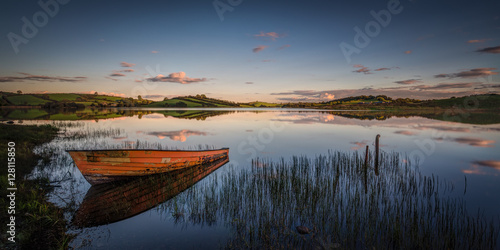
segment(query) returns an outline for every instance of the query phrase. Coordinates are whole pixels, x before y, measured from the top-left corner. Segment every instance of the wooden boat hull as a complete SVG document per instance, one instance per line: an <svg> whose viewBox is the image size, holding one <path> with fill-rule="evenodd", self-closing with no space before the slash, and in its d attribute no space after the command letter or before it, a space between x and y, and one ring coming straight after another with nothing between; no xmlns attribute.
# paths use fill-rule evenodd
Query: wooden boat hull
<svg viewBox="0 0 500 250"><path fill-rule="evenodd" d="M194 166L184 169L172 171L168 173L145 176L132 179L128 181L122 181L93 186L89 189L82 203L76 212L72 220L72 224L78 228L91 227L112 223L134 216L150 209L174 197L181 192L187 189L225 164L229 161L227 156L213 162Z"/></svg>
<svg viewBox="0 0 500 250"><path fill-rule="evenodd" d="M124 179L128 178L168 172L198 165L212 162L228 156L229 149L223 148L224 149L196 151L172 150L69 150L67 151L86 180L92 185L105 183Z"/></svg>

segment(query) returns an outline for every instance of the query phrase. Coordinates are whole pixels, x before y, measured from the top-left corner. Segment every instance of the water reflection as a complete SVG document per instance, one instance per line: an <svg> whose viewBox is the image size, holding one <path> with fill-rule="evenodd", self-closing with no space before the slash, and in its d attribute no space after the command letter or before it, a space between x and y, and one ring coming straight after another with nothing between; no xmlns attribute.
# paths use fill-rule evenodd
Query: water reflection
<svg viewBox="0 0 500 250"><path fill-rule="evenodd" d="M72 224L78 228L98 226L115 222L131 217L148 210L169 199L177 195L222 166L229 161L227 156L214 162L168 173L136 178L130 181L112 183L93 186L89 189L83 201L74 216Z"/></svg>
<svg viewBox="0 0 500 250"><path fill-rule="evenodd" d="M158 137L159 139L163 139L167 137L175 141L185 142L187 138L187 137L194 136L205 136L209 135L209 133L200 131L189 130L183 129L184 130L176 131L158 131L148 132L145 134ZM137 131L140 133L145 133L142 131Z"/></svg>
<svg viewBox="0 0 500 250"><path fill-rule="evenodd" d="M240 174L239 170L251 171L252 165L249 149L255 150L256 157L277 161L303 155L310 157L327 153L330 149L347 152L363 150L368 145L372 151L375 135L380 134L383 152L396 151L406 155L415 163L414 152L421 152L421 158L417 165L423 176L439 176L439 180L446 179L456 188L448 194L452 198L463 198L469 212L481 209L488 218L497 216L500 203L500 177L498 148L500 125L493 122L487 125L459 123L427 118L423 115L410 116L386 114L383 118L379 113L369 111L349 112L273 109L249 111L244 109L222 110L159 110L131 110L124 113L132 116L124 116L119 109L113 114L114 118L91 120L42 121L36 120L24 121L25 124L40 123L55 124L68 132L72 139L59 138L42 148L61 147L61 152L55 152L53 167L40 169L40 173L54 181L65 179L71 173L72 182L64 182L54 189L53 200L64 206L59 197L72 202L74 210L68 212L70 218L74 215L90 186L76 168L71 168L71 160L63 152L69 148L83 149L110 148L141 148L148 145L160 144L165 149L195 149L199 145L208 145L216 148L227 147L237 149L230 152L231 163L174 198L159 204L156 208L116 223L82 229L89 230L109 231L109 238L98 243L111 248L136 246L141 247L159 244L190 248L197 247L201 244L219 247L219 242L224 242L238 230L243 233L252 225L258 225L259 214L247 221L245 211L240 211L242 216L233 221L224 220L223 206L205 210L218 204L218 199L209 187L214 189L217 195L225 186L229 190L233 187L222 183L220 177L218 183L211 183L212 178L234 170L232 183L238 184L239 178L248 178ZM373 175L371 169L366 177L362 171L356 177L340 179L351 182L351 187L360 188L360 197L370 196ZM255 183L277 181L281 177L275 172L249 179L248 188ZM283 210L289 216L298 212L309 213L307 217L300 217L301 220L317 220L318 212L307 212L301 204L296 210ZM272 209L275 203L262 198L257 207L263 214L266 208ZM339 192L336 202L356 198L355 193ZM315 243L331 241L337 243L337 237L317 236ZM296 223L280 231L294 238ZM243 194L227 200L251 204ZM283 129L272 134L264 134L272 125ZM175 202L186 216L175 217ZM387 183L381 167L378 184ZM191 244L189 239L202 237L206 237L197 244ZM336 226L326 219L325 232ZM207 197L193 200L186 194L194 194ZM343 216L337 210L324 216ZM262 161L253 165L256 169L265 166ZM314 189L308 189L310 193L301 194L311 196ZM393 199L386 195L376 199ZM267 191L254 189L266 196ZM207 112L212 112L213 116L206 116ZM157 235L169 235L168 239ZM136 242L139 237L145 241ZM99 241L94 237L90 237L95 242ZM103 133L94 130L108 131Z"/></svg>

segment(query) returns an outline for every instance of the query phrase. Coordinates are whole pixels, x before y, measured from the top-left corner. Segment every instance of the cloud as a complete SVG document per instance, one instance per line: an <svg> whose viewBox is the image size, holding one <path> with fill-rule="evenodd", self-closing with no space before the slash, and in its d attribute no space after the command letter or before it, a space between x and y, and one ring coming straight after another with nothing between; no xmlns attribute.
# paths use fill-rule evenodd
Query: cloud
<svg viewBox="0 0 500 250"><path fill-rule="evenodd" d="M109 76L114 77L121 77L126 75L124 74L115 72L115 73L110 74Z"/></svg>
<svg viewBox="0 0 500 250"><path fill-rule="evenodd" d="M356 73L373 74L369 68L363 65L359 64L352 65L354 66L352 67L357 68L359 69L352 71ZM382 67L374 70L375 71L383 71L395 69L399 69L399 67L389 67L391 68L386 67Z"/></svg>
<svg viewBox="0 0 500 250"><path fill-rule="evenodd" d="M87 77L78 76L76 77L69 77L53 76L37 75L33 75L28 73L18 72L23 76L0 76L0 82L20 82L29 81L50 82L78 82L87 80Z"/></svg>
<svg viewBox="0 0 500 250"><path fill-rule="evenodd" d="M274 41L279 38L286 36L285 34L279 34L275 32L269 32L265 33L261 31L259 34L254 35L254 37L270 39L270 40Z"/></svg>
<svg viewBox="0 0 500 250"><path fill-rule="evenodd" d="M493 47L488 47L481 49L476 50L476 52L489 53L493 53L497 54L500 53L500 46L497 46Z"/></svg>
<svg viewBox="0 0 500 250"><path fill-rule="evenodd" d="M262 62L275 62L275 60L273 59L264 59L266 60L262 60Z"/></svg>
<svg viewBox="0 0 500 250"><path fill-rule="evenodd" d="M395 81L395 83L400 84L407 85L411 84L420 83L422 82L421 79L407 79L409 80Z"/></svg>
<svg viewBox="0 0 500 250"><path fill-rule="evenodd" d="M120 63L121 67L131 67L135 66L135 64L124 62L122 62Z"/></svg>
<svg viewBox="0 0 500 250"><path fill-rule="evenodd" d="M424 85L419 85L414 87L414 89L423 90L440 89L444 89L469 88L482 85L482 83L478 82L469 82L467 83L441 83L437 85L432 86Z"/></svg>
<svg viewBox="0 0 500 250"><path fill-rule="evenodd" d="M106 77L108 76L104 77L104 78L109 79L114 81L118 81L119 80L111 77Z"/></svg>
<svg viewBox="0 0 500 250"><path fill-rule="evenodd" d="M360 64L357 64L352 67L357 68L359 69L352 71L356 73L372 74L368 68L369 67L366 67Z"/></svg>
<svg viewBox="0 0 500 250"><path fill-rule="evenodd" d="M184 129L184 130L177 131L159 132L150 132L146 134L151 135L152 135L157 137L161 139L163 139L167 137L175 141L185 142L189 136L205 136L209 135L208 133L199 131L188 130Z"/></svg>
<svg viewBox="0 0 500 250"><path fill-rule="evenodd" d="M186 76L186 73L181 71L181 72L172 73L167 76L165 76L160 74L155 77L145 79L152 82L174 82L183 84L187 84L201 82L207 81L207 78L191 78Z"/></svg>
<svg viewBox="0 0 500 250"><path fill-rule="evenodd" d="M158 51L153 50L153 51L150 52L153 53L155 54L160 52Z"/></svg>
<svg viewBox="0 0 500 250"><path fill-rule="evenodd" d="M118 72L126 72L127 73L136 71L133 69L124 69L126 70L121 70Z"/></svg>
<svg viewBox="0 0 500 250"><path fill-rule="evenodd" d="M252 49L253 52L256 53L257 53L267 48L268 48L268 46L262 45L261 45L257 47Z"/></svg>
<svg viewBox="0 0 500 250"><path fill-rule="evenodd" d="M254 82L245 82L245 84L254 84Z"/></svg>
<svg viewBox="0 0 500 250"><path fill-rule="evenodd" d="M491 40L492 39L475 39L473 40L468 40L467 43L483 43L483 42Z"/></svg>
<svg viewBox="0 0 500 250"><path fill-rule="evenodd" d="M492 147L494 146L490 144L494 144L496 142L493 140L486 140L478 138L464 137L459 137L451 140L461 144L466 144L470 146L479 147Z"/></svg>
<svg viewBox="0 0 500 250"><path fill-rule="evenodd" d="M284 45L278 48L278 50L281 50L292 46L288 44L287 44L285 45Z"/></svg>
<svg viewBox="0 0 500 250"><path fill-rule="evenodd" d="M436 78L473 78L486 76L493 75L497 75L498 73L499 72L494 72L492 71L497 69L495 68L476 68L474 69L469 70L465 71L462 71L458 73L448 74L440 74L433 76Z"/></svg>
<svg viewBox="0 0 500 250"><path fill-rule="evenodd" d="M403 53L407 54L411 54L412 52L412 50L408 50Z"/></svg>

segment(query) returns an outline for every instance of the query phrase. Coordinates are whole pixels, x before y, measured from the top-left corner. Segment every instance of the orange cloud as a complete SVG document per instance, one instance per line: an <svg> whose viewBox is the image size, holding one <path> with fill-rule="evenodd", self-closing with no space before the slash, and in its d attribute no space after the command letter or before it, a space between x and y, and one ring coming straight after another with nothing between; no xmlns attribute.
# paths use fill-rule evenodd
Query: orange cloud
<svg viewBox="0 0 500 250"><path fill-rule="evenodd" d="M207 78L191 78L186 76L186 73L181 71L182 72L178 72L172 73L167 76L160 74L155 77L150 78L146 79L149 81L156 82L174 82L183 84L187 84L200 82L207 81Z"/></svg>
<svg viewBox="0 0 500 250"><path fill-rule="evenodd" d="M483 43L483 42L491 40L492 39L475 39L473 40L468 40L467 43Z"/></svg>
<svg viewBox="0 0 500 250"><path fill-rule="evenodd" d="M412 50L408 50L403 53L407 54L411 54L412 52Z"/></svg>
<svg viewBox="0 0 500 250"><path fill-rule="evenodd" d="M135 64L124 62L122 62L120 63L121 67L131 67L135 66Z"/></svg>
<svg viewBox="0 0 500 250"><path fill-rule="evenodd" d="M279 34L275 32L271 32L263 33L265 32L260 32L260 33L253 36L257 37L268 38L272 40L273 41L275 41L277 39L285 36L285 34Z"/></svg>
<svg viewBox="0 0 500 250"><path fill-rule="evenodd" d="M353 72L358 73L371 74L370 70L366 67L360 64L353 65L354 68L360 68L358 69L353 71Z"/></svg>

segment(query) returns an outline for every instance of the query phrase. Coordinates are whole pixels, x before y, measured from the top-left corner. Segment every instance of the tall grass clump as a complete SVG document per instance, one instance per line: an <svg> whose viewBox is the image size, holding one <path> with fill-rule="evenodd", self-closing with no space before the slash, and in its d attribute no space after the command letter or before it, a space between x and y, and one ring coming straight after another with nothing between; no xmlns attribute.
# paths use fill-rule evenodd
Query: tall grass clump
<svg viewBox="0 0 500 250"><path fill-rule="evenodd" d="M204 219L212 221L216 215L233 230L233 237L226 244L226 248L311 248L326 249L330 248L359 249L495 249L499 230L498 220L488 219L480 212L472 214L467 211L463 199L452 196L453 185L435 176L423 176L409 159L405 159L397 153L382 153L378 176L374 173L373 160L365 167L364 156L354 153L330 152L325 156L318 156L312 159L304 156L287 160L274 161L258 159L254 160L251 168L237 170L233 169L221 175L213 175L211 181L191 189L182 196L176 198L166 204L175 204L176 208L183 200L183 208L190 217L191 222L197 224ZM305 226L310 230L310 234L298 234L296 227Z"/></svg>

